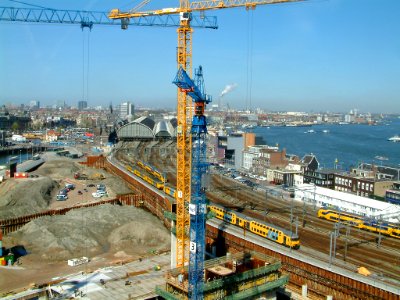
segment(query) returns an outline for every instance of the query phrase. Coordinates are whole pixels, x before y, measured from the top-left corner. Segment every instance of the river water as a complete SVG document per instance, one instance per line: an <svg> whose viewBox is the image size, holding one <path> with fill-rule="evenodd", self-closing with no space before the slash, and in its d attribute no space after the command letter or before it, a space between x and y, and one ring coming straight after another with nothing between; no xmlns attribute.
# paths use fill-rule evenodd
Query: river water
<svg viewBox="0 0 400 300"><path fill-rule="evenodd" d="M298 155L301 159L304 155L312 153L315 154L320 164L320 168L334 168L336 158L338 162L338 168L347 170L361 162L370 163L395 167L400 167L400 143L395 143L387 141L388 138L400 133L400 118L386 119L382 124L373 126L369 125L354 124L342 125L314 125L310 127L258 127L252 130L258 136L263 137L266 143L271 146L278 145L280 149L285 148L288 154L293 154ZM17 156L19 161L23 161L32 157L32 151L16 150L14 154L7 156L0 156L0 165L7 164L10 157ZM387 158L387 160L378 159L379 157ZM307 133L312 129L315 133Z"/></svg>
<svg viewBox="0 0 400 300"><path fill-rule="evenodd" d="M15 157L17 158L18 163L22 162L29 159L32 159L32 156L38 152L33 152L32 154L32 150L31 150L24 149L20 151L18 150L14 150L14 152L12 154L8 155L0 155L0 165L4 165L8 164L10 158Z"/></svg>
<svg viewBox="0 0 400 300"><path fill-rule="evenodd" d="M386 120L380 125L362 125L358 124L336 125L314 125L310 127L257 127L253 131L258 136L263 137L267 144L273 146L278 144L280 149L285 148L287 153L297 155L301 158L305 155L311 153L315 154L319 162L321 168L334 168L336 158L338 161L338 168L347 170L361 162L370 163L395 167L400 167L400 143L395 143L387 141L388 138L400 133L400 118ZM308 133L309 130L314 130L314 133Z"/></svg>

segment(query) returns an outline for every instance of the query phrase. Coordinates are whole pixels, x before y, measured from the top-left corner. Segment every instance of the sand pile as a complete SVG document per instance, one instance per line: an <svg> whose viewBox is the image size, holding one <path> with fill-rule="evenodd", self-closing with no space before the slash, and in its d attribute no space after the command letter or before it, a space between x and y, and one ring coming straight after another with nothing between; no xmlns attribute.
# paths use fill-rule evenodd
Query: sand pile
<svg viewBox="0 0 400 300"><path fill-rule="evenodd" d="M47 209L50 202L55 191L59 189L59 184L55 181L47 177L41 177L37 178L17 179L10 178L0 185L0 219L8 219L19 216L27 215L43 211Z"/></svg>
<svg viewBox="0 0 400 300"><path fill-rule="evenodd" d="M149 213L135 207L127 206L102 205L99 206L70 211L65 215L43 217L32 221L8 237L10 243L23 245L31 255L43 260L50 261L64 260L81 256L91 257L109 252L114 253L123 253L129 255L140 255L150 251L170 250L170 234L158 218Z"/></svg>
<svg viewBox="0 0 400 300"><path fill-rule="evenodd" d="M37 170L33 173L43 176L48 176L54 179L63 179L67 177L73 178L75 172L80 171L81 165L73 160L64 158L56 159L52 158L52 160L46 160L45 164L44 164Z"/></svg>

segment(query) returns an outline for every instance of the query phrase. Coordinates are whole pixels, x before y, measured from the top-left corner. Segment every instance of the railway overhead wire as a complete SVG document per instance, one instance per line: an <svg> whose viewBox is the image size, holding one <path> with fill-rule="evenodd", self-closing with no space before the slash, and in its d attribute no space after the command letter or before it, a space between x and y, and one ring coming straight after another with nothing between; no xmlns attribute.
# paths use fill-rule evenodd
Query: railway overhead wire
<svg viewBox="0 0 400 300"><path fill-rule="evenodd" d="M227 176L215 172L211 175L210 184L207 193L207 197L211 202L229 207L233 210L237 209L247 216L271 223L287 229L291 228L295 229L295 219L298 223L297 228L301 243L300 250L292 250L314 259L329 263L330 235L334 230L335 223L317 218L317 211L314 207L297 202L290 198L273 196L270 194L266 194L264 190L255 190L243 184L239 184L234 180ZM363 266L372 272L372 278L400 287L400 240L388 237L383 237L379 248L376 242L377 234L353 228L346 236L346 228L340 228L340 234L336 240L335 254L331 259L331 265L346 269L350 272L357 273L357 268ZM148 163L153 164L155 161L164 168L173 168L173 161L166 159L165 165L154 155L150 153ZM287 248L282 249L287 252L291 250ZM293 217L291 222L291 212Z"/></svg>

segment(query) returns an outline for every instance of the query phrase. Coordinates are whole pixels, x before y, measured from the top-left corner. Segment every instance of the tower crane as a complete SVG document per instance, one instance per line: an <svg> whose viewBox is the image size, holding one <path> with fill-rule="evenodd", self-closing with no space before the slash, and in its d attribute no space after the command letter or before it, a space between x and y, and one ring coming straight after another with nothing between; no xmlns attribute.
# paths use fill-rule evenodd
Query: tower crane
<svg viewBox="0 0 400 300"><path fill-rule="evenodd" d="M189 213L185 208L185 203L191 203L191 175L192 142L189 131L190 117L192 110L188 104L186 91L178 87L177 94L177 186L176 201L177 205L176 242L176 267L183 267L187 262L187 249L189 242L185 231L188 227L189 223ZM262 5L283 3L304 1L306 0L209 0L201 1L179 0L180 7L138 12L122 12L118 9L110 10L109 19L121 19L130 20L145 16L152 16L178 14L180 15L180 25L177 31L178 35L177 60L177 64L178 70L183 69L190 78L192 71L192 36L193 30L191 25L192 13L197 11L202 12L207 10L211 10L240 7L244 7L248 10L255 9L257 5ZM204 248L204 245L198 245L205 240L196 235L195 239L190 241L190 247L198 246L194 248ZM194 290L191 295L193 299L202 298L202 290ZM196 273L203 272L205 270L191 270Z"/></svg>
<svg viewBox="0 0 400 300"><path fill-rule="evenodd" d="M208 166L206 155L206 144L207 124L204 112L206 105L211 101L211 97L205 94L204 81L201 65L195 72L195 80L193 81L181 66L178 71L177 75L173 83L177 85L180 90L193 99L194 105L194 114L191 125L192 147L191 196L191 203L189 203L190 227L189 233L190 239L189 268L189 286L188 290L190 299L200 299L202 295L204 281L203 276L205 249L205 226L207 209L206 204L205 190L202 184L202 176L206 173Z"/></svg>
<svg viewBox="0 0 400 300"><path fill-rule="evenodd" d="M108 19L108 12L79 10L64 10L48 8L5 7L0 7L0 22L26 22L33 23L56 24L78 24L82 28L86 27L91 29L93 25L116 25L124 27L124 20ZM178 16L164 15L155 15L151 16L146 16L138 17L131 21L129 25L136 26L148 26L171 27L176 27L180 26ZM216 17L208 16L194 16L192 22L193 27L216 29L217 27L217 21ZM140 8L139 4L134 10Z"/></svg>

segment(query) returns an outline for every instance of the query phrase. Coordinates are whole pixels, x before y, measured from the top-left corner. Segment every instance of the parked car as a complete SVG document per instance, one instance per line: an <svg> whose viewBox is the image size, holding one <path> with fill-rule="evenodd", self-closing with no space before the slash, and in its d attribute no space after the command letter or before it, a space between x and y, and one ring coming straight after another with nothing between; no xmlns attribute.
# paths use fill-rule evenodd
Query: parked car
<svg viewBox="0 0 400 300"><path fill-rule="evenodd" d="M65 186L66 189L70 190L74 190L75 189L75 185L70 183L67 183Z"/></svg>
<svg viewBox="0 0 400 300"><path fill-rule="evenodd" d="M58 194L56 198L57 201L64 201L68 199L68 196L65 194Z"/></svg>
<svg viewBox="0 0 400 300"><path fill-rule="evenodd" d="M92 196L95 198L100 198L104 196L108 196L108 194L104 191L98 191L93 193L92 192Z"/></svg>
<svg viewBox="0 0 400 300"><path fill-rule="evenodd" d="M70 191L69 190L65 188L59 191L59 195L68 195L66 194Z"/></svg>
<svg viewBox="0 0 400 300"><path fill-rule="evenodd" d="M97 190L105 190L106 188L107 187L103 184L99 184L96 186Z"/></svg>

